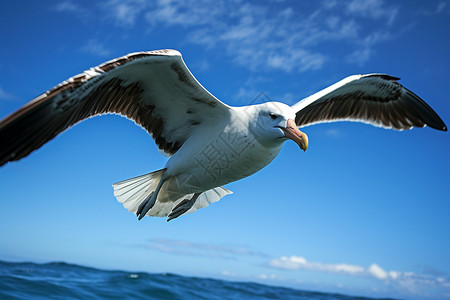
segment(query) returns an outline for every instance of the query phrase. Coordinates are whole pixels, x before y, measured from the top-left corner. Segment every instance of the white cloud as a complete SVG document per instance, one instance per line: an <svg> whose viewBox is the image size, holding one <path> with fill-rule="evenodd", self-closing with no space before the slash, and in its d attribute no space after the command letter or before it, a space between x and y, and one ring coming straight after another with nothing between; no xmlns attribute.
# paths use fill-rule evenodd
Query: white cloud
<svg viewBox="0 0 450 300"><path fill-rule="evenodd" d="M257 277L258 279L269 280L267 279L271 280L275 279L278 277L274 274L259 274Z"/></svg>
<svg viewBox="0 0 450 300"><path fill-rule="evenodd" d="M391 25L395 22L399 9L382 0L371 0L325 1L314 8L301 2L269 5L265 2L247 2L239 0L214 1L202 0L159 0L155 1L137 0L109 0L96 6L102 11L94 13L102 16L99 21L112 20L118 26L132 28L140 17L147 23L147 30L160 30L165 27L177 27L187 32L182 41L205 47L205 51L212 50L224 50L232 61L253 71L278 70L285 72L302 72L321 69L327 62L341 59L328 50L339 42L340 47L353 50L347 62L361 64L367 61L375 51L376 45L390 38ZM85 13L93 16L94 14L85 10L73 1L65 1L54 7L57 11ZM367 25L366 19L374 20L378 26ZM441 4L438 9L444 9Z"/></svg>
<svg viewBox="0 0 450 300"><path fill-rule="evenodd" d="M71 1L64 1L59 3L53 7L54 10L60 12L77 12L81 10L81 8L76 4Z"/></svg>
<svg viewBox="0 0 450 300"><path fill-rule="evenodd" d="M133 26L139 14L149 3L144 0L110 0L105 3L104 9L105 9L109 12L109 16L115 20L117 25L122 26Z"/></svg>
<svg viewBox="0 0 450 300"><path fill-rule="evenodd" d="M383 0L367 0L363 1L359 0L351 0L347 5L348 13L359 16L368 17L374 19L385 19L389 25L393 23L398 13L398 9L394 7L386 6Z"/></svg>
<svg viewBox="0 0 450 300"><path fill-rule="evenodd" d="M365 272L364 268L356 265L352 265L343 263L337 264L327 264L319 262L311 262L307 261L304 257L294 256L288 257L284 256L278 259L273 259L269 262L269 266L276 268L290 270L306 270L323 272L336 273L355 275L361 274Z"/></svg>
<svg viewBox="0 0 450 300"><path fill-rule="evenodd" d="M228 12L232 14L230 3L230 1L218 1L214 2L206 0L193 0L189 1L177 0L158 0L160 1L155 1L145 15L146 20L153 25L161 24L166 25L178 25L182 27L204 25L216 26L218 25L210 22L216 18Z"/></svg>
<svg viewBox="0 0 450 300"><path fill-rule="evenodd" d="M149 6L152 2L145 0L117 0L99 1L97 7L91 6L88 8L79 4L81 2L70 0L66 0L51 7L51 9L57 12L72 13L80 17L83 22L93 22L91 21L99 22L107 20L109 21L113 20L116 26L129 27L133 26L141 11L145 11L145 8Z"/></svg>
<svg viewBox="0 0 450 300"><path fill-rule="evenodd" d="M82 21L85 22L88 20L92 19L93 16L91 11L79 5L80 4L75 1L67 0L58 3L51 7L49 8L52 10L61 13L70 13L76 15L81 18Z"/></svg>
<svg viewBox="0 0 450 300"><path fill-rule="evenodd" d="M279 258L273 259L268 262L269 267L278 269L291 271L302 270L355 276L382 281L386 285L398 290L420 295L424 291L430 291L432 288L447 289L450 294L450 281L447 275L440 273L439 276L424 274L418 274L411 272L387 271L375 263L366 268L362 266L354 265L345 263L333 264L318 262L311 262L300 256L284 256Z"/></svg>
<svg viewBox="0 0 450 300"><path fill-rule="evenodd" d="M389 271L389 278L390 276L393 280L397 280L395 279L399 278L400 274L399 272L393 271Z"/></svg>
<svg viewBox="0 0 450 300"><path fill-rule="evenodd" d="M356 50L347 56L346 59L349 62L354 63L358 65L363 65L369 59L372 54L373 50L368 47L364 47Z"/></svg>
<svg viewBox="0 0 450 300"><path fill-rule="evenodd" d="M353 55L359 59L349 59L348 62L363 63L372 55L374 46L385 39L374 39L364 42L369 37L373 37L375 33L366 28L360 17L386 21L377 26L380 35L386 33L388 26L383 23L394 23L398 10L388 5L383 0L347 1L342 5L337 2L325 2L312 11L301 5L289 6L284 4L272 7L259 2L251 3L234 0L216 2L204 0L189 1L173 0L161 0L154 2L148 2L141 0L128 0L124 1L110 0L105 7L118 24L132 25L141 12L150 27L154 30L164 27L178 26L190 30L184 40L190 43L201 45L208 49L224 49L234 62L255 71L272 70L280 70L286 72L300 72L321 69L329 59L329 51L324 51L329 47L329 42L338 41L358 49Z"/></svg>
<svg viewBox="0 0 450 300"><path fill-rule="evenodd" d="M273 259L269 262L269 266L276 268L290 270L298 270L304 268L305 268L306 263L306 259L302 257L293 256L289 257L284 256L278 259Z"/></svg>
<svg viewBox="0 0 450 300"><path fill-rule="evenodd" d="M333 1L325 1L314 8L298 1L294 4L282 3L275 5L268 5L264 2L247 2L239 0L216 1L200 0L159 0L155 1L137 0L109 0L98 5L99 12L94 13L86 10L73 1L64 1L54 7L56 11L77 13L82 16L101 15L100 21L111 20L118 26L133 27L139 18L143 18L150 30L159 30L163 27L179 27L187 32L183 42L204 46L206 50L224 50L232 61L251 70L260 72L278 70L285 72L302 72L321 69L328 61L341 59L328 50L339 42L340 47L353 49L346 62L360 64L364 63L375 53L376 45L391 38L389 32L399 10L383 0L354 0L349 2ZM107 53L107 49L94 45L86 45L87 49L94 49L98 53ZM377 22L377 26L366 25L365 19L371 19Z"/></svg>
<svg viewBox="0 0 450 300"><path fill-rule="evenodd" d="M387 32L375 31L368 35L363 39L358 42L359 46L355 51L347 56L346 59L351 62L361 65L365 63L369 59L373 53L376 44L386 41L393 37Z"/></svg>
<svg viewBox="0 0 450 300"><path fill-rule="evenodd" d="M371 264L367 270L371 275L379 279L384 279L388 278L388 274L386 271L376 264ZM394 277L398 277L397 275L399 274L395 273Z"/></svg>
<svg viewBox="0 0 450 300"><path fill-rule="evenodd" d="M110 50L108 49L101 43L96 40L89 40L81 49L83 52L105 57L110 55Z"/></svg>

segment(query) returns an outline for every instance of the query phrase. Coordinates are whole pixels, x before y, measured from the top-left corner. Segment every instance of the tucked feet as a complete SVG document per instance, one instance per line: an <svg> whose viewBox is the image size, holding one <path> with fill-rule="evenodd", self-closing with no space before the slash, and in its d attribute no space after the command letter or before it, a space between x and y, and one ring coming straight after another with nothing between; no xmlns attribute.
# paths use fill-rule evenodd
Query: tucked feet
<svg viewBox="0 0 450 300"><path fill-rule="evenodd" d="M137 211L136 214L138 218L138 220L141 220L154 205L156 201L156 193L152 192L139 206Z"/></svg>
<svg viewBox="0 0 450 300"><path fill-rule="evenodd" d="M138 220L141 220L147 213L155 204L160 190L162 186L167 179L163 175L155 190L151 193L149 195L144 201L140 204L136 213Z"/></svg>
<svg viewBox="0 0 450 300"><path fill-rule="evenodd" d="M191 199L185 199L180 202L172 211L168 216L167 222L178 217L188 211L194 204L201 193L195 193Z"/></svg>

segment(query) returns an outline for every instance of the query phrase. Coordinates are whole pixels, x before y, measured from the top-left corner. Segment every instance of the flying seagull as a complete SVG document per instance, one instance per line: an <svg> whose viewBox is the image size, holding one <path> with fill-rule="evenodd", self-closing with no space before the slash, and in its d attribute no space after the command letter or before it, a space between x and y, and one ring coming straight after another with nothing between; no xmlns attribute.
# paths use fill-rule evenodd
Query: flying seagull
<svg viewBox="0 0 450 300"><path fill-rule="evenodd" d="M93 116L110 113L119 114L132 120L143 128L152 136L160 150L170 157L163 169L113 184L115 197L131 212L136 214L139 220L146 216L168 217L167 221L207 206L232 192L221 186L253 174L266 166L278 155L284 142L289 139L297 143L303 151L308 148L308 136L297 128L318 123L345 120L359 121L381 127L400 130L426 126L446 132L447 127L436 113L423 100L397 82L399 78L383 74L371 74L350 76L290 106L276 101L241 107L231 107L220 101L207 91L191 74L178 51L172 49L133 53L107 62L68 79L30 102L0 122L0 165L23 158L74 124Z"/></svg>

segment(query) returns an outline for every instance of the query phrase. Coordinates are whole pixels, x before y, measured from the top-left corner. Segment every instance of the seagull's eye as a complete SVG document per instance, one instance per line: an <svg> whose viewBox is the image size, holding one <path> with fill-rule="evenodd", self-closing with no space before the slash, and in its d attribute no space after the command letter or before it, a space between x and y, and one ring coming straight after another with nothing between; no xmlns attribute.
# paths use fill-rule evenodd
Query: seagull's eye
<svg viewBox="0 0 450 300"><path fill-rule="evenodd" d="M270 115L271 119L275 120L277 117L277 115L273 113L270 113Z"/></svg>

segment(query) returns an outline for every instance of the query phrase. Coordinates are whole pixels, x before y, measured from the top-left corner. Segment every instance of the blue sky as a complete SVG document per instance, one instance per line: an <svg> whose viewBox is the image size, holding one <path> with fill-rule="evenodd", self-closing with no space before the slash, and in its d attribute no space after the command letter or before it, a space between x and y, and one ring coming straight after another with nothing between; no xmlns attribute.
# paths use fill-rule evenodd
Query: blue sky
<svg viewBox="0 0 450 300"><path fill-rule="evenodd" d="M358 123L329 123L304 128L310 139L309 149L303 154L293 142L288 142L273 163L254 176L226 186L235 193L208 207L167 223L165 219L145 218L140 222L117 202L113 195L112 183L161 168L166 161L147 134L128 120L114 115L90 119L75 126L23 160L0 167L0 227L0 259L16 261L62 261L104 268L160 272L259 282L303 289L373 296L384 296L414 299L450 299L450 198L449 194L450 142L448 134L427 128L400 132L381 129ZM0 116L4 117L63 80L110 59L135 51L171 48L179 50L191 71L210 92L228 104L238 106L261 100L261 91L269 98L291 104L351 74L379 72L401 77L402 83L429 103L448 125L450 121L450 105L448 100L450 9L449 1L225 1L112 1L2 1L0 12Z"/></svg>

